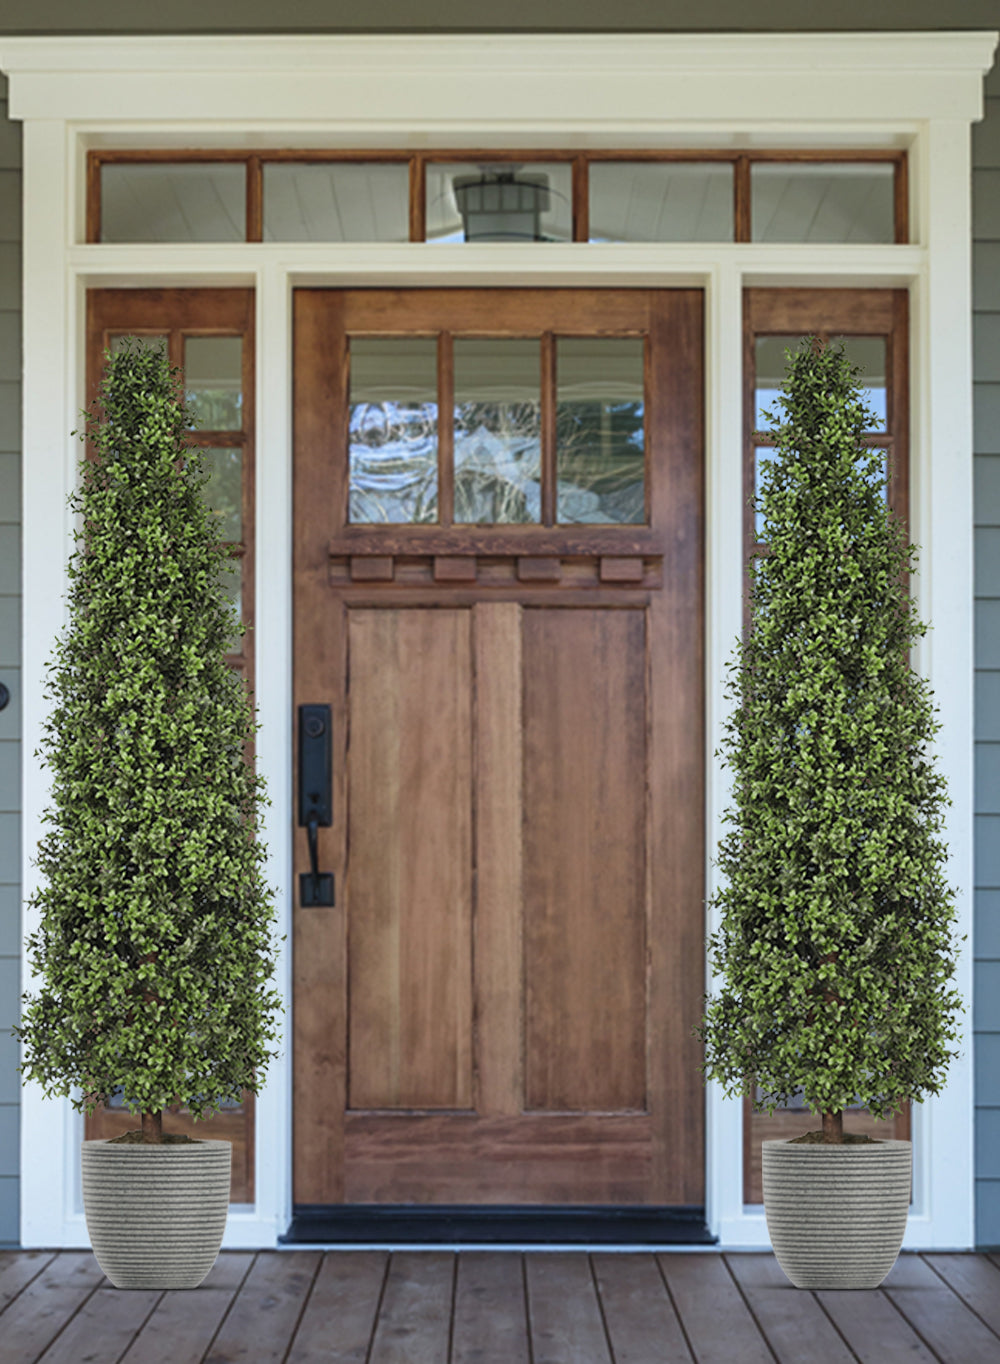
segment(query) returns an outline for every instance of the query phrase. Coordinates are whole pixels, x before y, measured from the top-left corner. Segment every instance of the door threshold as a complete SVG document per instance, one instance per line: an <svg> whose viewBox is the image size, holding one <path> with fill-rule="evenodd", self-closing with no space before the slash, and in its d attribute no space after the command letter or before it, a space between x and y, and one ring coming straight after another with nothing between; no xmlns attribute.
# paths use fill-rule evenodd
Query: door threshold
<svg viewBox="0 0 1000 1364"><path fill-rule="evenodd" d="M589 1248L718 1244L708 1230L702 1206L660 1207L457 1205L301 1205L294 1205L292 1222L285 1234L278 1237L279 1245L328 1245L390 1248L431 1244L483 1248L509 1246L523 1248L551 1246Z"/></svg>

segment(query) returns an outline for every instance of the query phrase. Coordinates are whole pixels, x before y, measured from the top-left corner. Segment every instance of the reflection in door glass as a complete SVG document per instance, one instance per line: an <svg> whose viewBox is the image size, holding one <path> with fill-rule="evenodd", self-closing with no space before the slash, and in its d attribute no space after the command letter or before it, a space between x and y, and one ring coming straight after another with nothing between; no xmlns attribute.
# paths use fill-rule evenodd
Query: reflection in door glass
<svg viewBox="0 0 1000 1364"><path fill-rule="evenodd" d="M203 495L212 511L218 513L218 532L222 540L228 542L240 542L242 538L242 475L243 453L241 447L209 447L203 450L204 458L204 470L209 476Z"/></svg>
<svg viewBox="0 0 1000 1364"><path fill-rule="evenodd" d="M773 410L779 421L784 420L784 409L776 403L785 380L788 361L785 350L797 351L802 341L802 336L760 336L756 342L756 377L755 428L764 431L772 425L765 409ZM887 413L886 386L886 340L879 336L832 336L830 345L838 346L842 344L850 363L860 368L865 401L876 413L877 421L872 430L885 430Z"/></svg>
<svg viewBox="0 0 1000 1364"><path fill-rule="evenodd" d="M644 382L644 343L642 338L557 339L557 520L561 523L643 523L645 519Z"/></svg>
<svg viewBox="0 0 1000 1364"><path fill-rule="evenodd" d="M246 240L246 168L238 163L191 163L109 164L101 165L101 242L233 242Z"/></svg>
<svg viewBox="0 0 1000 1364"><path fill-rule="evenodd" d="M427 523L437 521L438 465L437 341L432 338L352 338L350 342L349 437L349 521L353 523Z"/></svg>
<svg viewBox="0 0 1000 1364"><path fill-rule="evenodd" d="M195 419L196 427L203 430L240 430L242 425L242 336L201 336L184 338L184 379L187 404Z"/></svg>
<svg viewBox="0 0 1000 1364"><path fill-rule="evenodd" d="M540 485L540 343L538 339L459 339L454 340L454 522L488 524L539 523L541 508Z"/></svg>
<svg viewBox="0 0 1000 1364"><path fill-rule="evenodd" d="M546 241L572 241L572 166L568 163L499 163L495 164L471 163L431 163L426 166L426 240L431 243Z"/></svg>
<svg viewBox="0 0 1000 1364"><path fill-rule="evenodd" d="M591 241L733 241L733 165L724 163L632 162L592 162L589 168L589 235Z"/></svg>
<svg viewBox="0 0 1000 1364"><path fill-rule="evenodd" d="M751 195L752 241L757 242L870 242L893 243L895 235L894 191L895 163L760 163L751 166Z"/></svg>

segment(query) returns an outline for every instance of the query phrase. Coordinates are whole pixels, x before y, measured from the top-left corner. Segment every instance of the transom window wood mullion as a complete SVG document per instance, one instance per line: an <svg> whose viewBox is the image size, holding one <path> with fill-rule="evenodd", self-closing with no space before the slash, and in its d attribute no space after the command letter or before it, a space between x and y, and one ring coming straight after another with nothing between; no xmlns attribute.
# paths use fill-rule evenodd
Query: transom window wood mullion
<svg viewBox="0 0 1000 1364"><path fill-rule="evenodd" d="M906 156L901 156L896 160L894 172L894 204L895 238L896 245L909 243L909 205L908 182L908 161Z"/></svg>
<svg viewBox="0 0 1000 1364"><path fill-rule="evenodd" d="M449 527L453 524L454 514L454 355L452 334L443 331L438 338L438 525Z"/></svg>
<svg viewBox="0 0 1000 1364"><path fill-rule="evenodd" d="M543 526L550 527L555 524L556 514L557 473L556 462L556 365L555 338L552 332L544 332L541 337L540 431L541 441L541 517Z"/></svg>
<svg viewBox="0 0 1000 1364"><path fill-rule="evenodd" d="M573 221L572 238L574 242L589 242L589 168L586 156L580 155L574 159L573 168L572 193L573 202L572 209L572 217Z"/></svg>
<svg viewBox="0 0 1000 1364"><path fill-rule="evenodd" d="M251 242L262 242L263 212L262 161L260 155L252 155L248 158L246 170L246 203L247 207L246 228L246 241Z"/></svg>
<svg viewBox="0 0 1000 1364"><path fill-rule="evenodd" d="M750 242L752 238L751 219L751 201L750 158L746 155L735 158L733 179L734 195L734 242Z"/></svg>
<svg viewBox="0 0 1000 1364"><path fill-rule="evenodd" d="M409 162L409 229L411 242L426 242L426 174L425 157L416 154Z"/></svg>

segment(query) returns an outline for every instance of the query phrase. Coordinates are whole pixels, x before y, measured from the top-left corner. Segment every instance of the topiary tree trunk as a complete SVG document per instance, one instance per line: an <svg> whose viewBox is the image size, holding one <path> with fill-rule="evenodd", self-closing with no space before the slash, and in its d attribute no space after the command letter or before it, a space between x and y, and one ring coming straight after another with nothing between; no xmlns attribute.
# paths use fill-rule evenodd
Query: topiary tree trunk
<svg viewBox="0 0 1000 1364"><path fill-rule="evenodd" d="M40 928L27 939L32 968L42 976L41 993L26 1001L18 1034L25 1050L21 1070L57 1096L82 1088L73 1105L89 1113L122 1086L128 1111L141 1114L143 1141L162 1140L162 1109L183 1102L198 1119L259 1086L280 997L265 985L274 968L272 892L261 881L265 850L255 835L265 785L246 759L256 727L242 679L224 660L228 640L243 631L219 578L231 558L203 496L203 458L186 440L190 422L164 353L131 342L108 360L100 401L86 423L96 458L82 462L82 490L69 498L83 525L69 569L70 623L56 650L46 690L54 704L44 728L43 760L52 772L51 830L39 844L38 865L45 882L29 902L41 911Z"/></svg>
<svg viewBox="0 0 1000 1364"><path fill-rule="evenodd" d="M842 1111L859 1100L877 1117L889 1117L910 1100L939 1091L958 1030L953 1017L961 998L947 986L955 965L953 893L944 882L945 846L939 837L948 798L927 749L938 725L928 684L910 669L907 650L928 627L918 622L906 583L917 553L886 506L882 454L862 439L878 422L841 347L829 349L812 338L790 360L782 403L785 421L769 412L776 450L762 477L761 502L769 551L751 560L751 630L738 645L726 692L736 705L726 725L722 756L734 774L733 799L717 861L726 879L712 902L722 910L721 929L709 939L710 955L724 982L720 997L707 1000L700 1036L705 1043L705 1074L723 1083L728 1095L763 1093L753 1108L770 1113L802 1087L809 1110L823 1117L823 1141L843 1141Z"/></svg>

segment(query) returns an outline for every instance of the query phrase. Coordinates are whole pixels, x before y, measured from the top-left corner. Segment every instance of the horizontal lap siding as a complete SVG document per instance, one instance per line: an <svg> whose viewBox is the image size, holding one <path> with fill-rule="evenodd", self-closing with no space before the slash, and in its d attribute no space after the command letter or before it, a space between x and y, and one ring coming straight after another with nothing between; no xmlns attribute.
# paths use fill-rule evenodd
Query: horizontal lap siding
<svg viewBox="0 0 1000 1364"><path fill-rule="evenodd" d="M1000 1006L1000 800L1000 68L995 67L986 81L985 119L973 128L973 284L975 600L975 845L974 995L976 1236L978 1246L1000 1246Z"/></svg>
<svg viewBox="0 0 1000 1364"><path fill-rule="evenodd" d="M19 1086L17 1045L9 1030L17 1020L20 987L20 912L19 851L21 674L20 669L20 535L21 327L20 234L21 212L21 127L7 118L6 83L0 84L0 679L10 691L10 703L0 714L0 1246L19 1244Z"/></svg>

